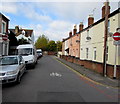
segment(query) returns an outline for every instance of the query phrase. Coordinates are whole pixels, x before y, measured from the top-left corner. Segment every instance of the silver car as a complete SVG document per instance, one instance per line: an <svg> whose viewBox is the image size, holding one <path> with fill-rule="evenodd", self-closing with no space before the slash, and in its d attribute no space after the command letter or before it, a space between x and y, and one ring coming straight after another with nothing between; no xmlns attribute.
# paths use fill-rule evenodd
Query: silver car
<svg viewBox="0 0 120 104"><path fill-rule="evenodd" d="M22 57L23 56L17 55L13 56L6 56L0 57L0 83L5 84L6 83L15 82L20 83L21 79L21 77L25 71L26 69L25 63Z"/></svg>

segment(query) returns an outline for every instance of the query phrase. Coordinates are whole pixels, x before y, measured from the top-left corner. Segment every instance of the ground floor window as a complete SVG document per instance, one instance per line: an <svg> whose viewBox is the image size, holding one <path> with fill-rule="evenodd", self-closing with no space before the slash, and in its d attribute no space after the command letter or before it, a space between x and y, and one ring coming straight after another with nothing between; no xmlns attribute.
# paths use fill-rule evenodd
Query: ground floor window
<svg viewBox="0 0 120 104"><path fill-rule="evenodd" d="M86 48L86 59L88 59L89 52L89 48Z"/></svg>
<svg viewBox="0 0 120 104"><path fill-rule="evenodd" d="M8 44L6 42L4 45L4 55L7 55L8 53Z"/></svg>
<svg viewBox="0 0 120 104"><path fill-rule="evenodd" d="M0 45L0 56L4 55L8 55L8 43L7 42L3 43L5 42L1 42Z"/></svg>
<svg viewBox="0 0 120 104"><path fill-rule="evenodd" d="M95 58L92 59L96 60L97 54L96 47L94 47L94 53L93 57Z"/></svg>
<svg viewBox="0 0 120 104"><path fill-rule="evenodd" d="M106 54L106 61L108 61L108 47L107 45Z"/></svg>
<svg viewBox="0 0 120 104"><path fill-rule="evenodd" d="M4 55L3 54L3 43L1 41L0 46L0 56Z"/></svg>

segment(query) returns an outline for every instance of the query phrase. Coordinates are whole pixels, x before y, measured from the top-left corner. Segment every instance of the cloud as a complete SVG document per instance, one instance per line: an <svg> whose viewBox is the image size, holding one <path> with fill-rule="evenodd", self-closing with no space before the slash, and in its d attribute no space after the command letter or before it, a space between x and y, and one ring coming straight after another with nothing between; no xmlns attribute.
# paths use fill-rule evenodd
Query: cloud
<svg viewBox="0 0 120 104"><path fill-rule="evenodd" d="M73 29L73 23L65 21L57 20L56 21L52 21L52 22L48 24L48 29L44 30L44 34L48 36L50 40L57 40L55 41L59 40L62 40L62 38L68 37L68 32L71 31L72 27Z"/></svg>
<svg viewBox="0 0 120 104"><path fill-rule="evenodd" d="M59 2L57 3L62 2L101 2L102 1L99 0L83 0L85 1L81 0L0 0L3 2ZM111 2L118 2L120 0L108 0ZM102 0L103 3L104 2L106 2L106 0Z"/></svg>
<svg viewBox="0 0 120 104"><path fill-rule="evenodd" d="M104 3L100 2L62 2L24 2L3 2L2 5L3 8L1 9L0 10L7 13L14 14L14 20L17 20L17 16L19 17L18 21L21 22L23 22L20 17L22 16L24 20L24 18L29 20L30 22L29 24L25 24L23 23L22 27L25 28L34 28L35 40L41 35L44 34L51 40L62 40L63 38L67 38L68 36L69 31L72 31L73 27L74 24L78 24L83 21L84 25L86 25L88 20L88 15L93 13L93 9L96 8L94 14L95 20L100 19L101 17L101 9ZM13 24L20 25L15 23L17 23L19 22L12 23L12 25L13 26L15 25ZM115 4L112 8L113 9L115 8ZM12 21L13 18L10 17Z"/></svg>
<svg viewBox="0 0 120 104"><path fill-rule="evenodd" d="M43 34L49 38L51 40L53 40L58 41L58 40L62 41L62 39L68 37L68 32L72 30L73 26L73 24L69 22L63 21L57 20L59 21L52 21L52 22L48 24L48 28L46 28L41 24L34 25L36 24L32 25L34 24L29 25L30 28L34 28L35 42L39 36Z"/></svg>
<svg viewBox="0 0 120 104"><path fill-rule="evenodd" d="M8 13L16 14L17 12L17 8L16 3L12 3L9 2L5 3L1 3L1 6L0 11Z"/></svg>
<svg viewBox="0 0 120 104"><path fill-rule="evenodd" d="M46 22L50 22L51 20L50 16L47 15L43 13L41 13L37 12L41 10L39 10L35 7L36 6L32 4L34 3L19 3L18 6L18 8L21 14L24 14L22 15L32 20L33 21L37 21L42 22L42 21Z"/></svg>
<svg viewBox="0 0 120 104"><path fill-rule="evenodd" d="M49 28L54 30L55 31L59 31L59 32L64 30L65 32L67 28L67 30L70 29L72 27L72 23L64 21L58 20L55 21L53 21L53 22L49 24Z"/></svg>

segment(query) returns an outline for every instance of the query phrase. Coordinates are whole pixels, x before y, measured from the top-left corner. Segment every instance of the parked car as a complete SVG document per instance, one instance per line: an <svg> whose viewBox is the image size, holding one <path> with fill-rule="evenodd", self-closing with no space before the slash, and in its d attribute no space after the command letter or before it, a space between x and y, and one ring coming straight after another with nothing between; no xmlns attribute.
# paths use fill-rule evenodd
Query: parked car
<svg viewBox="0 0 120 104"><path fill-rule="evenodd" d="M21 79L22 76L26 69L25 62L23 58L21 58L23 57L19 55L15 55L13 56L6 56L0 57L0 83L5 84L5 83L9 83L13 82L20 83Z"/></svg>
<svg viewBox="0 0 120 104"><path fill-rule="evenodd" d="M35 46L32 44L23 44L25 45L20 45L17 47L18 53L18 55L22 55L24 60L25 60L26 66L31 66L35 67L35 65L37 62L37 54Z"/></svg>
<svg viewBox="0 0 120 104"><path fill-rule="evenodd" d="M42 50L41 49L37 49L37 58L39 58L43 56Z"/></svg>

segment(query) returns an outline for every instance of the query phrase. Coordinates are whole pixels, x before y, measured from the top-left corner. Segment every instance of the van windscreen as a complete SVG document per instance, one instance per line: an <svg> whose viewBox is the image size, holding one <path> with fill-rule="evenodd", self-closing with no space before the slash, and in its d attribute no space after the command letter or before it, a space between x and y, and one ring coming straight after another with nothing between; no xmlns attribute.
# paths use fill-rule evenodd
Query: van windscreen
<svg viewBox="0 0 120 104"><path fill-rule="evenodd" d="M18 49L18 54L21 55L32 55L32 48L21 48L23 49Z"/></svg>

